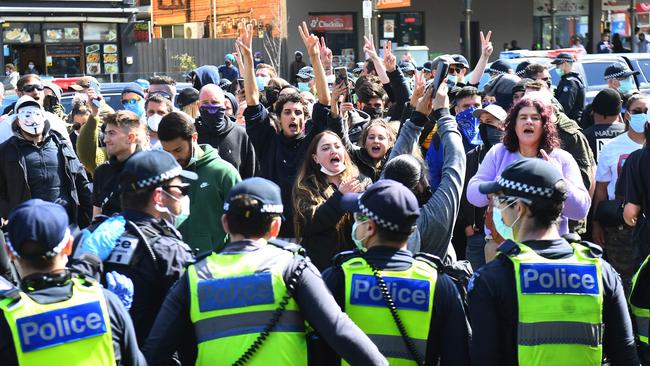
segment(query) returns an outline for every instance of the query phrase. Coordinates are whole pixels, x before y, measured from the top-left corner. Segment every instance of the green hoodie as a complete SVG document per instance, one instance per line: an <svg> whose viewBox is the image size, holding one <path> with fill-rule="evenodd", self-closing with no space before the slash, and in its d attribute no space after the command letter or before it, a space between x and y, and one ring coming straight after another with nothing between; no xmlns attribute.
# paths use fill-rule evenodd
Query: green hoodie
<svg viewBox="0 0 650 366"><path fill-rule="evenodd" d="M201 252L212 250L220 251L225 245L226 234L221 224L224 201L231 187L241 181L238 171L229 163L219 157L217 150L209 145L198 145L206 153L194 163L187 168L196 172L198 176L197 181L189 181L190 215L184 223L178 228L183 236L183 240L194 250Z"/></svg>

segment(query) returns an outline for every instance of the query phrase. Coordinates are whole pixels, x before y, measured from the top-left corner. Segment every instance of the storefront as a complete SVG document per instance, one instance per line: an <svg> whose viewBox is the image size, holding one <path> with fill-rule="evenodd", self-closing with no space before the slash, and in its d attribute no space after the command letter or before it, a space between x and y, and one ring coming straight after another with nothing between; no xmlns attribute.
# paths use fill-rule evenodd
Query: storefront
<svg viewBox="0 0 650 366"><path fill-rule="evenodd" d="M554 0L555 11L555 44L556 48L567 48L573 45L574 36L579 36L584 44L586 43L586 35L589 31L589 0ZM536 48L547 49L551 47L551 2L548 0L535 0L533 12L534 36ZM523 48L530 47L524 43Z"/></svg>
<svg viewBox="0 0 650 366"><path fill-rule="evenodd" d="M354 66L357 49L357 37L356 30L355 13L329 14L318 14L310 13L307 19L307 25L314 34L320 37L324 37L333 54L333 67L344 67L353 68Z"/></svg>
<svg viewBox="0 0 650 366"><path fill-rule="evenodd" d="M26 72L30 63L34 64L37 72L42 75L57 77L70 77L84 75L92 75L103 80L108 80L113 76L122 72L122 45L126 40L124 36L126 27L137 10L124 4L130 0L118 1L101 0L79 1L62 0L53 4L46 1L33 1L19 5L0 4L0 19L2 34L1 41L3 48L3 63L14 63L21 74Z"/></svg>

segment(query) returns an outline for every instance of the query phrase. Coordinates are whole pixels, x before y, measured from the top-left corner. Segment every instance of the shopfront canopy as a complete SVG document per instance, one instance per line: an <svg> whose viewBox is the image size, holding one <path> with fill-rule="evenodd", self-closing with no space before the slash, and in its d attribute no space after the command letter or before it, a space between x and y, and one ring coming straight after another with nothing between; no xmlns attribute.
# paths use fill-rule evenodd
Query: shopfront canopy
<svg viewBox="0 0 650 366"><path fill-rule="evenodd" d="M41 1L37 0L17 3L13 2L0 2L0 22L70 22L125 23L129 21L130 17L138 12L137 8L126 5L124 1L100 0L74 1L70 0L60 0L55 2L49 1Z"/></svg>

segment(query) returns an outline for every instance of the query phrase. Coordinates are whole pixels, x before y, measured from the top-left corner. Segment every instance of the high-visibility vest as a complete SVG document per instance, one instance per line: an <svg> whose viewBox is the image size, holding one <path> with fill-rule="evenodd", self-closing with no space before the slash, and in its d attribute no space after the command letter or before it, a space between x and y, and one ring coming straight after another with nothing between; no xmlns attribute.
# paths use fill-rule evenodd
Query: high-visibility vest
<svg viewBox="0 0 650 366"><path fill-rule="evenodd" d="M354 257L341 264L345 277L345 312L368 336L388 360L391 365L416 365L415 357L409 351L387 306L373 271L365 259L361 257ZM396 306L398 314L419 355L424 358L426 354L428 337L432 314L434 295L437 278L437 270L432 264L416 259L408 270L400 271L392 271L382 270L380 273Z"/></svg>
<svg viewBox="0 0 650 366"><path fill-rule="evenodd" d="M18 362L21 366L30 365L102 365L111 366L116 364L113 345L110 317L101 285L93 281L72 278L72 296L64 301L48 304L39 304L21 291L19 301L5 297L0 301L0 305L11 331Z"/></svg>
<svg viewBox="0 0 650 366"><path fill-rule="evenodd" d="M518 243L519 251L508 255L514 266L518 306L518 327L517 332L519 365L601 365L602 360L603 310L603 295L602 266L599 258L592 255L588 247L572 243L573 255L563 259L546 259L524 244Z"/></svg>
<svg viewBox="0 0 650 366"><path fill-rule="evenodd" d="M197 365L232 364L247 351L270 321L287 291L283 277L283 273L294 257L293 252L268 244L255 251L236 254L220 254L214 253L192 265L187 269L190 291L190 317L193 324L198 346ZM307 365L307 349L305 333L305 323L293 298L291 298L277 325L261 347L257 347L253 356L246 365Z"/></svg>
<svg viewBox="0 0 650 366"><path fill-rule="evenodd" d="M630 294L629 303L632 317L635 323L635 330L637 339L643 346L648 347L649 343L650 317L650 309L635 305L632 300L634 295L640 291L648 291L648 288L640 288L637 281L640 274L648 270L648 265L650 258L650 256L648 256L634 276L632 282L632 288Z"/></svg>

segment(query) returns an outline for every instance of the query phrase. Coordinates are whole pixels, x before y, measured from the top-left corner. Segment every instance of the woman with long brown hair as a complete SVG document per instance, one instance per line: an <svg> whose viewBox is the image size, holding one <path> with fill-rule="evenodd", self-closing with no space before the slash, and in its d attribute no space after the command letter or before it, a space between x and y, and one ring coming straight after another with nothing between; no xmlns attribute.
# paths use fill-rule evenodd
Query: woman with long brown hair
<svg viewBox="0 0 650 366"><path fill-rule="evenodd" d="M307 153L298 173L293 190L294 220L295 237L307 250L309 256L316 267L322 270L330 265L331 258L338 252L353 248L353 243L350 235L352 224L351 216L343 211L340 206L340 199L344 193L363 191L371 183L369 179L360 175L357 168L352 161L341 139L334 133L330 131L323 131L315 137L308 148Z"/></svg>

